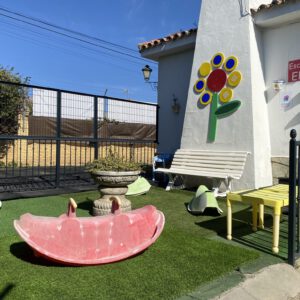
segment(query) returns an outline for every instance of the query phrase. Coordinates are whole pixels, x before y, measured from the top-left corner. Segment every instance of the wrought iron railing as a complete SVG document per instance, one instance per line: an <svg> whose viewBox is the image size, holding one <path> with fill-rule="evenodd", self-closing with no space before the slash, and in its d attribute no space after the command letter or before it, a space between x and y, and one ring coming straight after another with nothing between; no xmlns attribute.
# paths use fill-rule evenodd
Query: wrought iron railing
<svg viewBox="0 0 300 300"><path fill-rule="evenodd" d="M290 137L289 162L289 206L288 229L288 263L294 266L296 258L300 256L300 204L300 178L299 174L300 166L300 159L299 161L300 153L300 141L295 140L297 135L296 130L292 129L290 133Z"/></svg>

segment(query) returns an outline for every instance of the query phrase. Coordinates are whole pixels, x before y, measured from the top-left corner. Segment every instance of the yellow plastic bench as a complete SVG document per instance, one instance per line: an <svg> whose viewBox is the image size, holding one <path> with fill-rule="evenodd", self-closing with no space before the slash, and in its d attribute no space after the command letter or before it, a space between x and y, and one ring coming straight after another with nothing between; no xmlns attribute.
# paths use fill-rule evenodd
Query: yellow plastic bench
<svg viewBox="0 0 300 300"><path fill-rule="evenodd" d="M227 194L227 239L230 240L232 239L232 210L231 206L233 201L242 202L242 203L251 204L253 209L252 216L252 228L255 232L257 229L257 221L260 228L264 228L264 206L271 207L273 208L273 245L272 249L274 253L279 253L279 236L280 222L281 208L289 204L288 185L279 184L274 186L267 187L256 190L249 190L236 192L232 192ZM259 220L256 218L259 214Z"/></svg>

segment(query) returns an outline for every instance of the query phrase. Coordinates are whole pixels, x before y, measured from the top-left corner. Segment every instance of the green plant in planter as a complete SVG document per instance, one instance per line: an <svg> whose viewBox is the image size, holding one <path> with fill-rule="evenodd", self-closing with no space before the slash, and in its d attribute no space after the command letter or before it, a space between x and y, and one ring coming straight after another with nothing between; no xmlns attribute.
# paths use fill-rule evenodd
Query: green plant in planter
<svg viewBox="0 0 300 300"><path fill-rule="evenodd" d="M113 209L111 199L112 196L119 198L119 206L122 212L131 211L131 204L130 200L126 199L125 195L128 189L127 186L137 180L141 169L140 164L127 160L115 153L110 148L108 155L104 158L98 160L94 160L88 167L89 172L96 183L97 183L101 198L94 200L93 215L105 215L111 213Z"/></svg>
<svg viewBox="0 0 300 300"><path fill-rule="evenodd" d="M109 150L109 154L104 158L100 158L102 159L95 160L88 165L88 170L89 172L98 171L117 171L115 172L122 171L137 171L141 169L141 168L140 164L135 162L126 160L122 157L119 156L110 149Z"/></svg>

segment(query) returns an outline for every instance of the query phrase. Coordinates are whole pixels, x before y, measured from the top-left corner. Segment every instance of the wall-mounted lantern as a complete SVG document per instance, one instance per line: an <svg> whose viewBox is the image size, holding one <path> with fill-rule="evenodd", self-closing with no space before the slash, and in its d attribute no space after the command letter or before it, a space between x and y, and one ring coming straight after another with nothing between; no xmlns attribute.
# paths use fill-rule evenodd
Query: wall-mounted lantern
<svg viewBox="0 0 300 300"><path fill-rule="evenodd" d="M278 92L278 91L282 90L286 82L284 81L286 80L274 80L272 84L274 91Z"/></svg>
<svg viewBox="0 0 300 300"><path fill-rule="evenodd" d="M142 70L144 78L145 81L149 81L151 74L152 70L149 65L145 65L145 66Z"/></svg>
<svg viewBox="0 0 300 300"><path fill-rule="evenodd" d="M145 65L145 66L143 69L142 67L142 71L145 82L151 84L151 86L153 90L157 90L157 88L158 82L156 81L150 81L149 82L152 71L151 67L149 65Z"/></svg>
<svg viewBox="0 0 300 300"><path fill-rule="evenodd" d="M172 107L172 111L177 114L180 112L180 104L177 102L178 100L173 93L173 100Z"/></svg>

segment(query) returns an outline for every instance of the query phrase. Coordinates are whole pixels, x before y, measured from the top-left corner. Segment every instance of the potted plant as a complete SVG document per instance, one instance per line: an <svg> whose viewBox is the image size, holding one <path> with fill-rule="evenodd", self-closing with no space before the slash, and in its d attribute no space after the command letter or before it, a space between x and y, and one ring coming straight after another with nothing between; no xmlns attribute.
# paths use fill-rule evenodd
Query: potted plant
<svg viewBox="0 0 300 300"><path fill-rule="evenodd" d="M131 202L124 197L128 189L127 185L133 183L138 177L141 171L139 164L132 161L129 161L119 156L110 149L108 155L104 158L96 160L89 164L88 169L96 183L99 185L100 198L94 201L93 210L93 215L97 216L100 215L105 215L110 213L112 208L112 203L110 200L110 196L118 196L121 201L120 207L122 212L129 211L131 210Z"/></svg>

